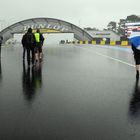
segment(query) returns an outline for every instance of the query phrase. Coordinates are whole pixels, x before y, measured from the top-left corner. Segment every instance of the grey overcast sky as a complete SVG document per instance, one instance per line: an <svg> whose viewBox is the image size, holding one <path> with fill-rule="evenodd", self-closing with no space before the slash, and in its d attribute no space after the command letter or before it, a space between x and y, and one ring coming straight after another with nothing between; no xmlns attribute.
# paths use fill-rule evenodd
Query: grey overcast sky
<svg viewBox="0 0 140 140"><path fill-rule="evenodd" d="M111 21L119 22L119 19L125 18L129 15L136 14L136 15L140 15L140 0L1 0L0 3L0 22L6 21L6 23L10 24L10 25L16 22L31 18L41 17L54 18L60 19L74 24L79 26L83 28L84 27L95 27L101 29L106 28L107 24Z"/></svg>

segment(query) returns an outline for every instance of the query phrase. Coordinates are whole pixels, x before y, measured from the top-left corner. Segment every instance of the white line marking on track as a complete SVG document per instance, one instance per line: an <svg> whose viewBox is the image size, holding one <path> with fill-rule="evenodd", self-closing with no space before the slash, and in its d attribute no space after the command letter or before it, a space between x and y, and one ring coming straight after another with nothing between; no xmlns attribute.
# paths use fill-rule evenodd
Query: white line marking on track
<svg viewBox="0 0 140 140"><path fill-rule="evenodd" d="M110 57L112 56L105 55L96 51L92 51L93 54L94 53L101 56L105 57L109 59L114 60L127 65L133 67L135 67L135 65L131 64L116 58ZM83 48L81 49L85 49L90 52L92 52L90 51L86 48ZM81 47L80 46L80 48L81 48Z"/></svg>

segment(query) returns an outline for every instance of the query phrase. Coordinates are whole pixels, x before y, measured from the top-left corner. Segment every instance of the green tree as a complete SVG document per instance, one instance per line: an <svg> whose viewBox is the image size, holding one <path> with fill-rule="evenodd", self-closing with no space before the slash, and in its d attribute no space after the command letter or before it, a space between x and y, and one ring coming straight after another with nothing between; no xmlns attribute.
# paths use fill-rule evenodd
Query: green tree
<svg viewBox="0 0 140 140"><path fill-rule="evenodd" d="M116 22L113 21L109 22L109 24L107 26L108 31L109 30L116 31L117 26L115 25L117 25Z"/></svg>
<svg viewBox="0 0 140 140"><path fill-rule="evenodd" d="M136 15L129 15L131 16L127 16L126 21L129 22L140 22L140 17Z"/></svg>
<svg viewBox="0 0 140 140"><path fill-rule="evenodd" d="M125 27L126 19L120 19L119 23L118 24L117 33L122 36L126 35L125 34Z"/></svg>
<svg viewBox="0 0 140 140"><path fill-rule="evenodd" d="M120 19L119 23L118 24L114 24L117 23L113 21L109 22L108 26L107 24L107 29L110 30L114 31L120 35L123 36L125 36L125 23L132 22L140 22L140 16L134 15L130 15L125 18L127 19Z"/></svg>

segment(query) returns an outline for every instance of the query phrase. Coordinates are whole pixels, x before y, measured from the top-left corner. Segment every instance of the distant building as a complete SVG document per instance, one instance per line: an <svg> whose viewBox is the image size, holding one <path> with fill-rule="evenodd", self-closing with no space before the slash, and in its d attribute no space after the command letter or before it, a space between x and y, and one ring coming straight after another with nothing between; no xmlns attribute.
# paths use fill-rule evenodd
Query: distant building
<svg viewBox="0 0 140 140"><path fill-rule="evenodd" d="M120 36L116 33L112 31L108 30L86 30L85 28L85 31L91 35L95 40L107 40L116 41L120 41Z"/></svg>

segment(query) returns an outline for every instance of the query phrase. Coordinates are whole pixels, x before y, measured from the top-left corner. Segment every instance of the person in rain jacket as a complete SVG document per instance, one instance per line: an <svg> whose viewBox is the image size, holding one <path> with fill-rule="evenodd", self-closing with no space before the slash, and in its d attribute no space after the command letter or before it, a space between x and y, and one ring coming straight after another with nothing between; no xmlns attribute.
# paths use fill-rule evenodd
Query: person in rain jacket
<svg viewBox="0 0 140 140"><path fill-rule="evenodd" d="M1 57L1 45L2 47L3 36L0 35L0 59Z"/></svg>
<svg viewBox="0 0 140 140"><path fill-rule="evenodd" d="M34 67L34 60L35 56L34 55L35 41L35 37L33 33L32 32L32 28L29 28L27 32L24 37L24 41L22 42L25 46L25 47L27 50L27 62L29 67L30 65L30 52L32 54L31 59L32 57L32 64Z"/></svg>
<svg viewBox="0 0 140 140"><path fill-rule="evenodd" d="M136 74L136 78L139 79L139 74L140 60L140 50L136 49L136 48L133 43L131 43L131 47L133 51L134 58L135 62Z"/></svg>
<svg viewBox="0 0 140 140"><path fill-rule="evenodd" d="M36 43L35 48L35 56L36 62L42 59L42 48L44 40L44 38L42 34L41 35L39 28L38 30L37 28L36 33L34 33L35 37L35 43L36 41L35 45Z"/></svg>

